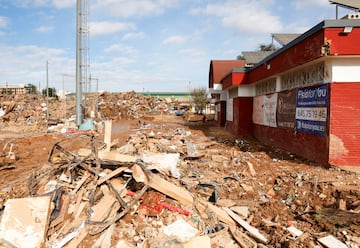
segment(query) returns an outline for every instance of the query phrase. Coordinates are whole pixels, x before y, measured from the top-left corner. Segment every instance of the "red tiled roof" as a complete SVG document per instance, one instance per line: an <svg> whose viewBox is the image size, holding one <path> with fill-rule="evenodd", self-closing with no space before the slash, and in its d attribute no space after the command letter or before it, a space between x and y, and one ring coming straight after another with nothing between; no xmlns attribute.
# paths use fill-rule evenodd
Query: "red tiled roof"
<svg viewBox="0 0 360 248"><path fill-rule="evenodd" d="M221 79L229 72L233 69L236 68L242 68L246 65L244 60L211 60L210 64L209 77L209 88L213 88L214 83L215 84L220 84Z"/></svg>

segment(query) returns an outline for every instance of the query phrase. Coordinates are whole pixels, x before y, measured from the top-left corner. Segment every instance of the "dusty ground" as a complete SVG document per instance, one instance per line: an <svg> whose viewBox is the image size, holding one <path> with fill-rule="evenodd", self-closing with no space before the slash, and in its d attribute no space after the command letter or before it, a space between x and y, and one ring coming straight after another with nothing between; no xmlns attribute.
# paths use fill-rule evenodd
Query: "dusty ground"
<svg viewBox="0 0 360 248"><path fill-rule="evenodd" d="M330 233L351 247L360 247L360 175L335 168L326 168L295 156L285 151L266 146L249 137L235 137L223 129L216 126L214 122L200 123L185 123L181 117L163 114L132 120L118 120L113 126L113 139L118 139L117 148L126 144L130 136L140 132L147 134L151 131L164 137L175 130L182 129L189 131L195 145L206 136L208 145L203 149L199 143L198 150L204 154L201 158L191 159L183 157L180 167L181 179L167 179L182 186L200 197L207 199L215 193L213 188L199 188L198 185L215 184L217 188L215 205L220 206L248 206L250 215L245 219L267 236L270 241L267 247L314 247L319 244L316 239ZM52 167L47 161L49 153L54 144L63 139L70 139L67 150L74 150L88 145L88 141L77 134L67 134L38 132L34 135L31 127L6 127L0 134L0 146L3 150L0 162L0 207L9 198L28 196L38 186L36 180L40 180L43 174ZM212 235L212 247L240 247L228 234L216 234ZM290 235L284 228L293 226L305 233L301 238ZM118 234L114 239L127 238L127 242L137 244L133 235ZM167 224L173 216L167 212L157 217ZM80 247L88 247L97 236L85 239ZM9 147L12 143L16 160L8 158ZM147 124L148 128L139 130L139 119L142 125ZM123 223L118 222L117 228L124 231ZM136 231L142 230L138 224L133 224ZM95 137L100 141L104 138L101 133ZM196 217L192 215L189 220Z"/></svg>

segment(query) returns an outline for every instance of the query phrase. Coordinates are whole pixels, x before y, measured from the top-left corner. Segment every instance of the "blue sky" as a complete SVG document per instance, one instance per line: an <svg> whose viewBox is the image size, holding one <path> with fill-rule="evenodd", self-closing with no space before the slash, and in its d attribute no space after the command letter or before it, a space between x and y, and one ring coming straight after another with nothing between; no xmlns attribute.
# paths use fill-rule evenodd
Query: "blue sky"
<svg viewBox="0 0 360 248"><path fill-rule="evenodd" d="M271 33L303 33L324 19L335 19L335 6L329 4L327 0L175 0L88 0L90 8L88 21L90 28L89 44L90 66L89 70L93 78L98 78L99 89L113 92L136 91L185 91L200 87L207 87L210 59L234 59L244 51L256 50L260 44L271 44ZM75 91L76 0L0 0L0 85L7 83L16 85L31 83L42 88L46 87L46 61L49 61L49 87L55 87L59 92L64 85L65 91ZM340 8L340 17L352 11ZM94 83L90 88L95 89Z"/></svg>

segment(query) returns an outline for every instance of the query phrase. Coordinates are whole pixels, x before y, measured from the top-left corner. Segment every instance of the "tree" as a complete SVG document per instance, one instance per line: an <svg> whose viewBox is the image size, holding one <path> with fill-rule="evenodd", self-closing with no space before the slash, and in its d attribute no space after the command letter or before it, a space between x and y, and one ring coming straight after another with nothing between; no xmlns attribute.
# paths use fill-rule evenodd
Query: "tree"
<svg viewBox="0 0 360 248"><path fill-rule="evenodd" d="M237 56L237 60L245 60L245 58L242 54Z"/></svg>
<svg viewBox="0 0 360 248"><path fill-rule="evenodd" d="M259 51L275 51L276 49L276 47L272 44L267 44L269 45L264 44L260 44L259 47Z"/></svg>
<svg viewBox="0 0 360 248"><path fill-rule="evenodd" d="M25 84L25 92L28 94L36 94L37 92L37 87L35 85L31 84L27 84L26 86Z"/></svg>
<svg viewBox="0 0 360 248"><path fill-rule="evenodd" d="M54 88L48 88L48 96L50 97L56 97L56 98L58 97L56 93L56 89ZM43 89L42 91L42 95L45 96L47 96L47 94L46 89Z"/></svg>
<svg viewBox="0 0 360 248"><path fill-rule="evenodd" d="M192 98L195 105L195 111L200 113L202 114L204 109L206 105L209 101L206 88L196 88L192 90L191 95Z"/></svg>

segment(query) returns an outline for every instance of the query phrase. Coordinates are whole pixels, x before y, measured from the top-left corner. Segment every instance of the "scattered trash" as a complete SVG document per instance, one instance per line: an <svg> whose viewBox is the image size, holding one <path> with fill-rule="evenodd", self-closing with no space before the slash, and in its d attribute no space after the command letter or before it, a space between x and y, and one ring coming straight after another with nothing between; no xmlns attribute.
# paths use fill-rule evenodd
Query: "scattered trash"
<svg viewBox="0 0 360 248"><path fill-rule="evenodd" d="M178 219L173 223L163 228L164 233L169 236L176 236L181 242L185 242L188 241L196 235L199 231L191 225L184 220L182 219Z"/></svg>
<svg viewBox="0 0 360 248"><path fill-rule="evenodd" d="M43 162L33 155L43 151L44 155L44 167L28 173L27 177L19 175L16 181L3 182L0 192L0 213L2 217L0 225L0 246L37 247L74 247L78 246L101 247L192 247L296 247L300 245L309 247L322 246L331 247L359 247L358 228L360 221L359 176L352 173L309 165L292 154L260 144L249 138L238 139L222 133L212 137L204 135L200 130L213 134L214 127L211 122L183 123L187 116L195 120L197 116L184 113L183 117L165 116L172 101L141 96L133 92L121 94L104 93L98 94L98 112L93 109L79 130L75 123L75 117L70 109L75 107L67 101L67 111L50 111L52 117L46 121L46 109L62 109L63 105L51 100L48 106L41 101L20 97L16 104L4 101L0 110L0 122L7 128L21 127L30 130L28 139L11 138L1 142L4 147L0 159L0 169L4 175L16 174L21 167L27 168L27 159L34 159L39 165ZM114 123L111 129L104 126L105 121L135 119L133 128L129 128L127 139L118 140L112 133L118 131ZM16 223L23 225L19 237L30 238L27 231L38 224L39 231L32 232L31 240L25 245L11 239L12 226L8 219L16 219ZM40 213L26 220L22 217L32 211ZM167 118L176 118L169 127L166 123ZM94 108L89 94L89 103L84 108ZM42 130L44 134L33 136ZM218 132L225 132L217 127Z"/></svg>

